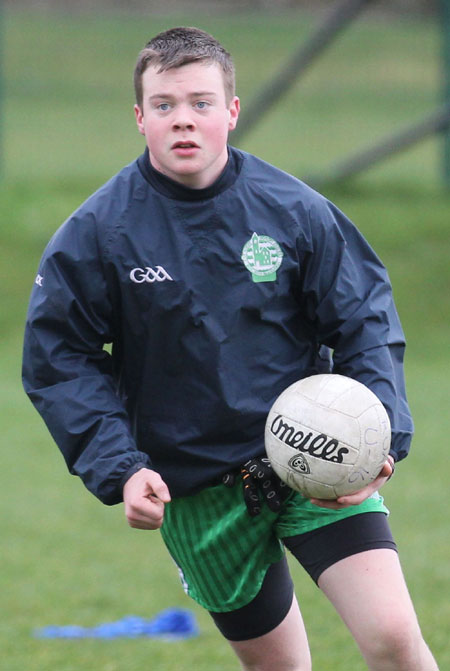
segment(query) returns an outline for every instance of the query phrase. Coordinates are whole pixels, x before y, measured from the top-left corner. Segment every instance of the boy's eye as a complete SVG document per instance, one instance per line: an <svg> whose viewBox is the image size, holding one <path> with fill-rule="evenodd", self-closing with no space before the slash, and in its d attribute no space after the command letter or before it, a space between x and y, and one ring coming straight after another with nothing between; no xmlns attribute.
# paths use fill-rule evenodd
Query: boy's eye
<svg viewBox="0 0 450 671"><path fill-rule="evenodd" d="M170 107L171 106L167 103L161 103L158 105L158 109L161 111L167 111Z"/></svg>
<svg viewBox="0 0 450 671"><path fill-rule="evenodd" d="M207 108L208 107L208 103L205 101L199 101L196 103L196 107L199 109L203 109L202 110Z"/></svg>

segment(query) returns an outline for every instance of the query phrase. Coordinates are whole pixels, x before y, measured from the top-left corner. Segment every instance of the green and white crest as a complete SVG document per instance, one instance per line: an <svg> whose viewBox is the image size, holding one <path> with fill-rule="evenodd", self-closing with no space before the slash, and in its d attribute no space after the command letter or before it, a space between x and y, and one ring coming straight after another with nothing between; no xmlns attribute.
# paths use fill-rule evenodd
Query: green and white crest
<svg viewBox="0 0 450 671"><path fill-rule="evenodd" d="M283 258L283 253L278 243L268 236L258 235L255 231L249 241L244 245L241 257L246 269L251 273L253 282L267 282L276 280L276 272L280 266Z"/></svg>

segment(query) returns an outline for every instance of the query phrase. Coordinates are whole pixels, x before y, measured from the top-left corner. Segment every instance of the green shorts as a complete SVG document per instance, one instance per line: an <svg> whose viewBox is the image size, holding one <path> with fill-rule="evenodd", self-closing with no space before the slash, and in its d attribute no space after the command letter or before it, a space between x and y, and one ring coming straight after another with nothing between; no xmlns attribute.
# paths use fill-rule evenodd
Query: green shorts
<svg viewBox="0 0 450 671"><path fill-rule="evenodd" d="M231 489L221 484L204 490L192 496L175 499L165 506L165 516L161 531L164 542L178 567L185 592L208 610L216 612L232 611L249 603L259 591L269 565L278 561L283 557L284 549L281 539L310 531L353 515L368 512L388 512L381 496L377 493L359 505L336 511L318 507L293 490L284 503L280 512L274 513L264 504L260 515L253 518L249 516L243 499L241 482L239 481Z"/></svg>

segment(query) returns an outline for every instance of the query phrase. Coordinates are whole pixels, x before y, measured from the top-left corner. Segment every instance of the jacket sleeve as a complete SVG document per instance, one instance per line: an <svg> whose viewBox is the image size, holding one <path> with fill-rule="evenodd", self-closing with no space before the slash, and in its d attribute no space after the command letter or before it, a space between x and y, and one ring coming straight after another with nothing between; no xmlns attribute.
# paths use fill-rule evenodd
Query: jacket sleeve
<svg viewBox="0 0 450 671"><path fill-rule="evenodd" d="M302 280L304 308L310 326L318 336L319 342L333 349L333 372L354 378L368 386L379 398L388 412L392 427L391 454L397 462L408 455L413 432L413 424L406 397L403 364L405 339L393 298L391 285L385 268L375 253L353 224L331 203L324 201L319 210L311 212L310 223L310 251L305 259Z"/></svg>
<svg viewBox="0 0 450 671"><path fill-rule="evenodd" d="M119 396L113 374L112 359L103 346L114 339L112 328L112 310L92 215L81 217L75 215L62 226L49 243L41 261L29 304L24 341L23 362L23 383L26 391L62 452L71 473L80 476L88 489L107 505L122 501L122 487L127 478L141 466L151 467L149 456L138 451L130 429L129 420L123 403Z"/></svg>

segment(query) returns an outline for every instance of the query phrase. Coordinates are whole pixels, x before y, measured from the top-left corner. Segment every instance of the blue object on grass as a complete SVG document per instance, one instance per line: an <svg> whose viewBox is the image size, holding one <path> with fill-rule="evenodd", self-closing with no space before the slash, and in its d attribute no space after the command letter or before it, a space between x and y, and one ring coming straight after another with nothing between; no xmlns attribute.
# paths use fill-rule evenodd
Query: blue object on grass
<svg viewBox="0 0 450 671"><path fill-rule="evenodd" d="M195 617L190 611L184 609L172 608L163 611L153 618L148 620L137 616L129 615L118 621L100 624L94 627L88 628L75 625L57 626L48 626L35 631L35 636L39 638L55 638L72 639L91 638L112 639L121 637L136 638L140 637L159 638L166 640L179 640L197 636L199 632Z"/></svg>

